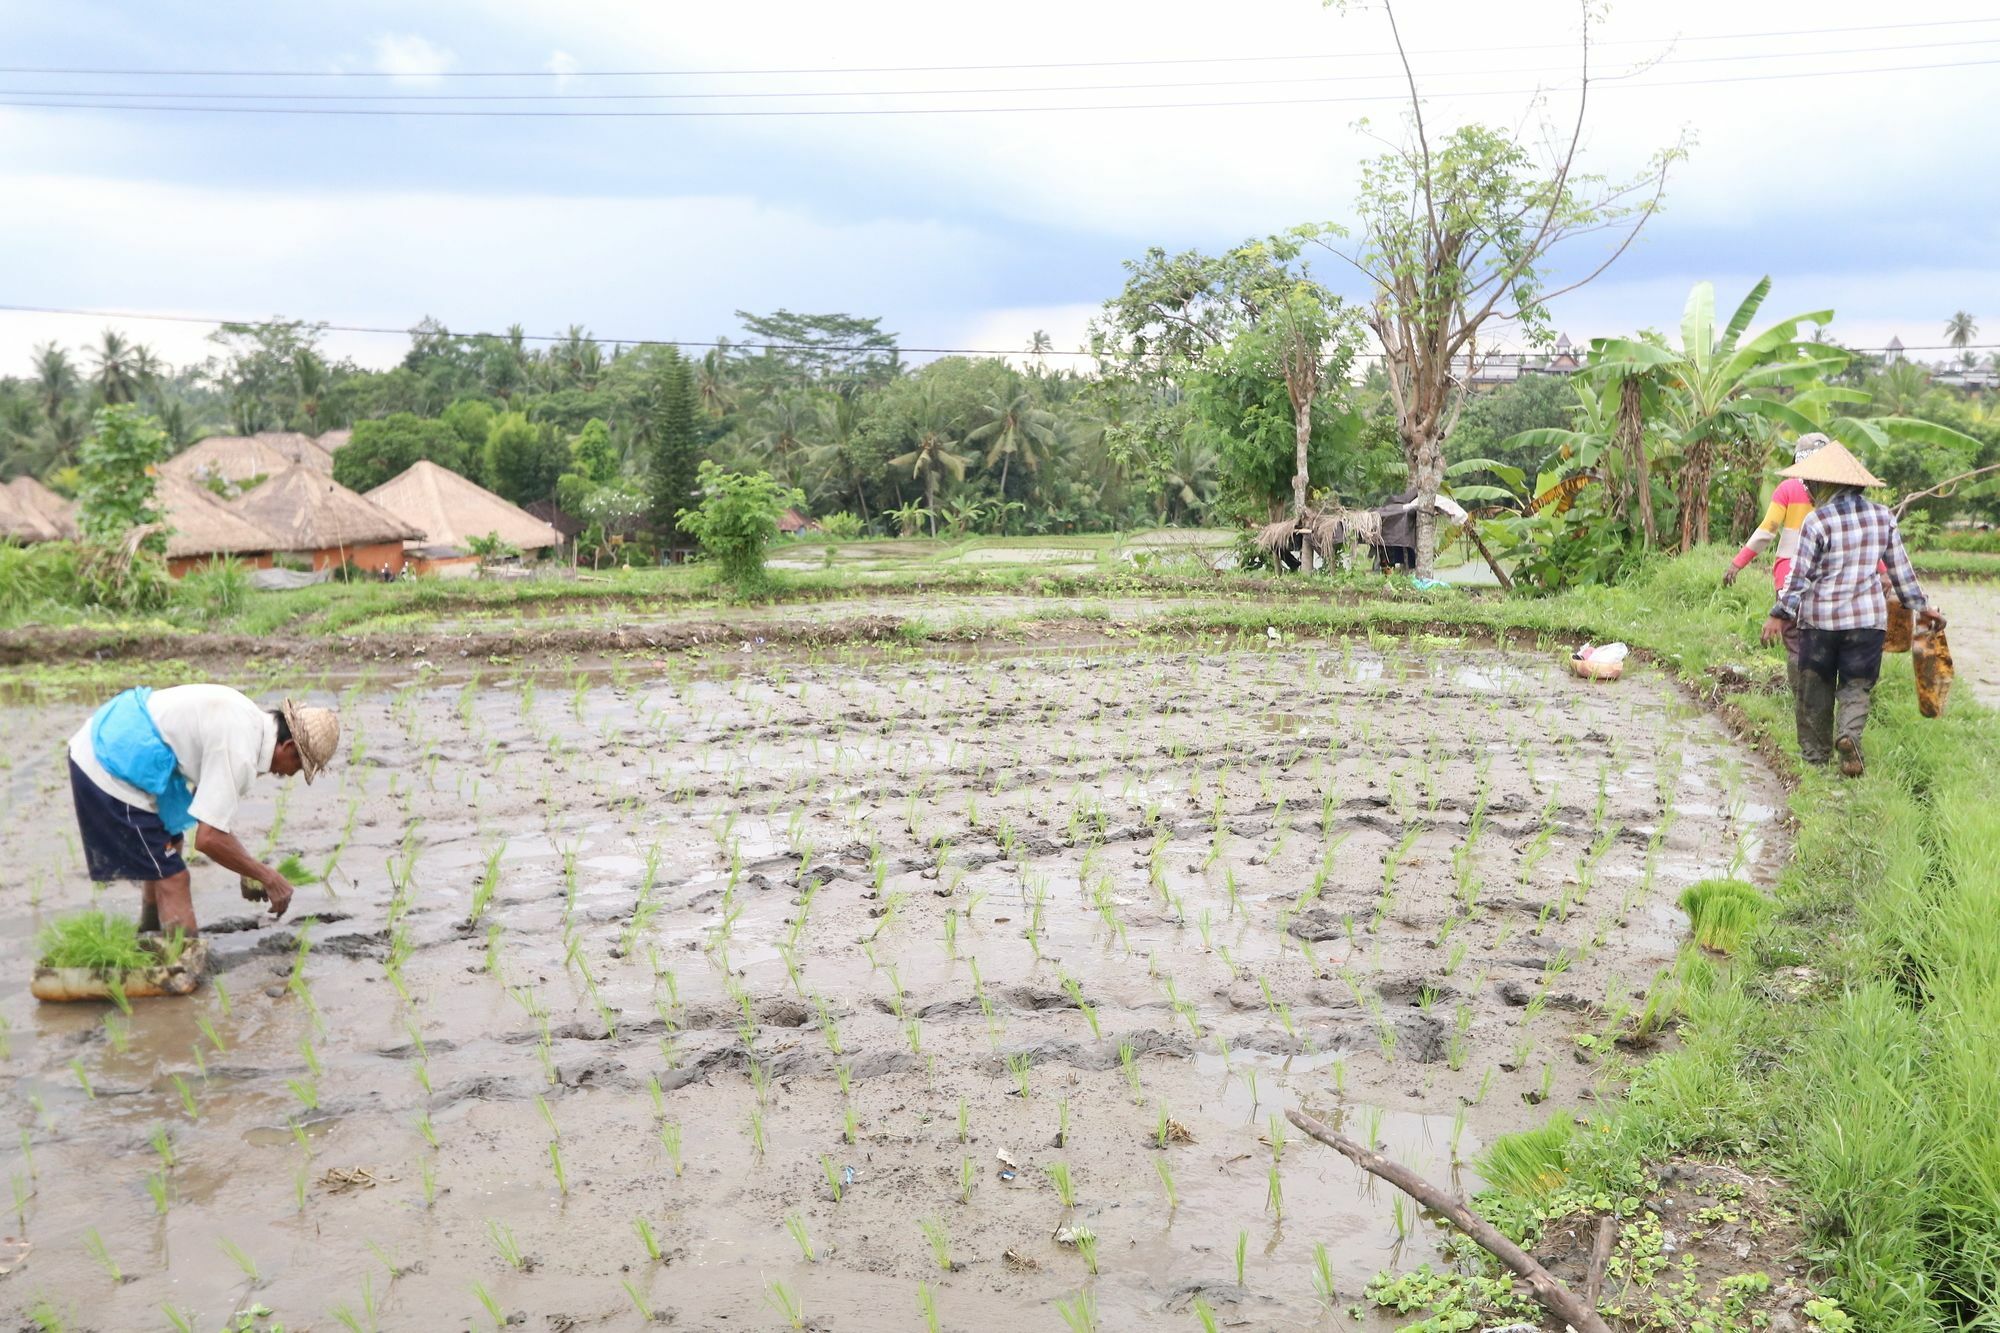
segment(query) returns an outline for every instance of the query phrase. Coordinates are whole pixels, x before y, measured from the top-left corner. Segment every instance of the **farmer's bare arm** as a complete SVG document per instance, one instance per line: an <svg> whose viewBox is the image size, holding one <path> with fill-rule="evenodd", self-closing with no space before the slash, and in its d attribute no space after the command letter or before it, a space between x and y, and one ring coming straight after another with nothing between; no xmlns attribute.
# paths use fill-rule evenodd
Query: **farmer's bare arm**
<svg viewBox="0 0 2000 1333"><path fill-rule="evenodd" d="M204 823L197 823L195 849L222 867L255 880L265 886L274 915L282 916L292 897L293 887L283 876L251 855L234 835Z"/></svg>

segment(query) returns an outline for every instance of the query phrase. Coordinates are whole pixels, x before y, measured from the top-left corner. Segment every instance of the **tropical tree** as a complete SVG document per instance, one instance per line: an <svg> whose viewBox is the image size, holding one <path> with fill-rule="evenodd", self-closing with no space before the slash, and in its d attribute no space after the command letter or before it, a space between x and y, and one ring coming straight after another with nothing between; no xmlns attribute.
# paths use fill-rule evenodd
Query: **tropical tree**
<svg viewBox="0 0 2000 1333"><path fill-rule="evenodd" d="M1978 334L1978 327L1974 316L1967 311L1961 310L1954 313L1947 321L1944 330L1947 341L1958 350L1968 366L1973 363L1966 350Z"/></svg>
<svg viewBox="0 0 2000 1333"><path fill-rule="evenodd" d="M1214 501L1218 490L1220 461L1214 449L1202 442L1184 434L1177 443L1162 472L1160 479L1160 514L1163 521L1174 524L1199 519Z"/></svg>
<svg viewBox="0 0 2000 1333"><path fill-rule="evenodd" d="M940 477L946 475L963 482L968 461L967 457L954 451L947 412L935 381L927 381L918 387L914 413L918 433L915 448L890 460L891 468L909 468L912 478L923 481L925 499L924 508L928 513L932 536L936 537L938 512L937 488Z"/></svg>
<svg viewBox="0 0 2000 1333"><path fill-rule="evenodd" d="M129 404L105 406L95 415L93 432L85 442L80 455L77 522L82 535L89 541L107 545L117 542L135 527L158 522L160 514L153 504L157 465L166 458L170 442L155 422Z"/></svg>
<svg viewBox="0 0 2000 1333"><path fill-rule="evenodd" d="M732 377L728 343L726 339L719 341L718 346L703 355L695 371L695 382L701 410L711 418L721 419L737 407L738 397Z"/></svg>
<svg viewBox="0 0 2000 1333"><path fill-rule="evenodd" d="M998 459L1000 466L998 489L1002 498L1006 495L1009 469L1017 457L1028 472L1036 471L1040 461L1037 450L1053 448L1055 441L1055 417L1038 404L1033 394L1023 388L1010 395L981 404L975 411L974 423L965 436L965 444L985 450L985 466L990 471Z"/></svg>
<svg viewBox="0 0 2000 1333"><path fill-rule="evenodd" d="M913 501L902 504L883 515L895 527L898 537L914 537L933 516L933 511Z"/></svg>
<svg viewBox="0 0 2000 1333"><path fill-rule="evenodd" d="M798 389L781 389L758 405L748 424L750 444L762 455L762 461L783 476L790 477L796 456L817 437L820 419L818 404L810 392Z"/></svg>
<svg viewBox="0 0 2000 1333"><path fill-rule="evenodd" d="M819 403L819 434L821 442L807 448L807 464L817 475L827 494L853 495L861 522L865 525L869 518L865 486L871 470L858 433L859 408L848 397L832 396Z"/></svg>
<svg viewBox="0 0 2000 1333"><path fill-rule="evenodd" d="M52 423L61 415L78 386L76 369L66 350L53 342L37 346L34 353L33 365L37 396L45 418Z"/></svg>
<svg viewBox="0 0 2000 1333"><path fill-rule="evenodd" d="M99 344L90 350L93 361L92 382L101 401L109 406L134 402L143 384L140 371L140 350L117 330L106 329L101 332Z"/></svg>

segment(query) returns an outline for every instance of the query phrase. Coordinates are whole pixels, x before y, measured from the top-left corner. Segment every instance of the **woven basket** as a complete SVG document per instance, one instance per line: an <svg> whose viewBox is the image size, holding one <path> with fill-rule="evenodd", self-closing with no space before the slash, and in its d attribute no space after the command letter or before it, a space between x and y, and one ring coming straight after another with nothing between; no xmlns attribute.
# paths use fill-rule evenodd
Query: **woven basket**
<svg viewBox="0 0 2000 1333"><path fill-rule="evenodd" d="M196 989L206 969L208 958L207 942L198 938L187 943L176 963L110 973L88 968L59 968L37 965L30 991L39 1000L53 1002L112 999L111 982L120 982L126 999L187 996ZM142 940L143 947L158 951L156 940Z"/></svg>
<svg viewBox="0 0 2000 1333"><path fill-rule="evenodd" d="M1908 607L1891 597L1888 603L1887 627L1884 648L1885 653L1906 653L1912 651L1913 617Z"/></svg>

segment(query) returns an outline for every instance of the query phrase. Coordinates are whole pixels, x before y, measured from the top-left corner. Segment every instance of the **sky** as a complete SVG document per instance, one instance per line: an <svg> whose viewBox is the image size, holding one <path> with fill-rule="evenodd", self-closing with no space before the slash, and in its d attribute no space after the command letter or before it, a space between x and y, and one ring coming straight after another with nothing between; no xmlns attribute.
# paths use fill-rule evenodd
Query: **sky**
<svg viewBox="0 0 2000 1333"><path fill-rule="evenodd" d="M1004 8L914 0L761 0L756 6L577 0L559 6L472 0L306 6L209 1L0 3L0 304L236 320L279 317L397 330L431 315L455 330L556 334L574 322L605 339L736 337L738 308L878 314L906 346L1017 350L1040 328L1063 350L1080 347L1088 321L1147 247L1218 249L1300 223L1348 221L1361 162L1408 133L1388 10L1310 0L1017 0ZM2000 344L2000 187L1991 127L2000 123L2000 6L1949 0L1889 7L1852 0L1686 0L1671 6L1617 0L1594 30L1584 164L1615 179L1686 136L1661 213L1603 277L1556 303L1554 324L1575 339L1676 325L1691 284L1710 279L1726 309L1763 274L1774 280L1767 317L1833 307L1832 335L1857 346L1938 344L1953 310L1979 317L1982 343ZM1472 119L1519 127L1532 139L1575 118L1580 6L1557 0L1405 0L1395 11L1433 131ZM0 374L24 374L37 343L79 345L114 326L181 366L208 355L207 324L0 310ZM726 116L276 115L276 105L345 112L369 110L757 111ZM366 366L394 363L405 336L331 332L327 347ZM1315 271L1349 296L1364 292L1331 255ZM238 113L111 109L162 104L164 94ZM1603 256L1581 241L1557 266L1576 273ZM921 114L770 114L892 108Z"/></svg>

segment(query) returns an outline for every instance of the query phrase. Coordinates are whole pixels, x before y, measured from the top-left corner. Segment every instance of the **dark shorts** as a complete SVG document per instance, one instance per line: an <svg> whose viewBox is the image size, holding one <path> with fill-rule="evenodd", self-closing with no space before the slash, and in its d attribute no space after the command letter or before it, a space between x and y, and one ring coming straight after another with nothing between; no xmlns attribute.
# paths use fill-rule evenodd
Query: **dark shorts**
<svg viewBox="0 0 2000 1333"><path fill-rule="evenodd" d="M95 882L164 880L186 870L181 836L169 835L156 812L129 805L103 790L69 758L68 763L74 804L89 876Z"/></svg>
<svg viewBox="0 0 2000 1333"><path fill-rule="evenodd" d="M1874 681L1879 677L1886 636L1884 629L1833 630L1805 627L1800 632L1799 664L1801 668L1837 684L1852 680Z"/></svg>

